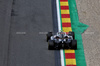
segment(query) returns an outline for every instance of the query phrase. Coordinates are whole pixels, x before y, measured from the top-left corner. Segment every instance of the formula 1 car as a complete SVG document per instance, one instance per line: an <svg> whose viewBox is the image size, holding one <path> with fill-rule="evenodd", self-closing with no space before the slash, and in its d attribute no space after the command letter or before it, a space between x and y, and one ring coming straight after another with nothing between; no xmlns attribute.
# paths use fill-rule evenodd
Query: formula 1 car
<svg viewBox="0 0 100 66"><path fill-rule="evenodd" d="M59 49L57 50L62 49L72 49L76 50L77 48L77 40L75 40L75 37L74 32L69 32L67 35L66 33L61 31L62 32L57 32L56 35L52 35L54 34L52 32L48 32L47 36L48 48L50 50Z"/></svg>

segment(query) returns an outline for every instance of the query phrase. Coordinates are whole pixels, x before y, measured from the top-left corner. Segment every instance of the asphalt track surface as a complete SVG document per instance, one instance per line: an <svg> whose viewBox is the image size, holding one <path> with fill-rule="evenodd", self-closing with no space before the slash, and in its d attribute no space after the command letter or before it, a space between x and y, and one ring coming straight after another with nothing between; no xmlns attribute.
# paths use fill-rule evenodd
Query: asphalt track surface
<svg viewBox="0 0 100 66"><path fill-rule="evenodd" d="M47 49L48 43L47 45L46 39L45 32L49 31L53 31L52 15L51 4L51 0L11 0L11 1L9 0L9 5L7 5L4 7L7 9L3 11L5 13L3 14L1 13L4 17L1 16L1 20L2 18L6 18L5 15L8 16L6 20L7 21L2 21L6 19L4 19L2 20L0 28L2 33L1 32L0 36L3 41L2 42L3 45L0 44L1 45L0 52L0 66L55 66L55 62L54 51L48 51L48 47ZM4 5L7 4L6 0L4 1ZM6 15L6 12L10 12L8 13ZM10 6L9 9L7 7L9 6ZM8 9L10 11L7 11ZM4 8L3 6L2 8ZM5 25L6 23L6 27ZM3 29L4 28L6 29Z"/></svg>

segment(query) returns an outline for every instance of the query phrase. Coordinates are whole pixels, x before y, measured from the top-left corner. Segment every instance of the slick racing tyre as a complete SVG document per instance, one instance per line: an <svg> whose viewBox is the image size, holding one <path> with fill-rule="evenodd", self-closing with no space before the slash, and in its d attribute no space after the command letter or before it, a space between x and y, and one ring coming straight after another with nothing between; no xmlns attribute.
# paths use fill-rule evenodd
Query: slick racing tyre
<svg viewBox="0 0 100 66"><path fill-rule="evenodd" d="M77 49L77 40L72 40L71 44L71 48L75 50Z"/></svg>
<svg viewBox="0 0 100 66"><path fill-rule="evenodd" d="M73 39L75 39L75 35L74 32L69 32L69 34L68 35L73 37Z"/></svg>
<svg viewBox="0 0 100 66"><path fill-rule="evenodd" d="M48 32L46 41L49 42L47 41L51 39L49 38L53 35L52 32Z"/></svg>
<svg viewBox="0 0 100 66"><path fill-rule="evenodd" d="M54 42L51 40L49 40L48 43L48 50L53 50L54 48Z"/></svg>

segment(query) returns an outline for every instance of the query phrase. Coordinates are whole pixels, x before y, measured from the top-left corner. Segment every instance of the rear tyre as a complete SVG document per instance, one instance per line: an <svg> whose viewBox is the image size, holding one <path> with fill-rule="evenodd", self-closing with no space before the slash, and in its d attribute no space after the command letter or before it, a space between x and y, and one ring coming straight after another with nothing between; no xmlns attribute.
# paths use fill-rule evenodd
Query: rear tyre
<svg viewBox="0 0 100 66"><path fill-rule="evenodd" d="M76 50L77 48L77 40L72 40L71 44L71 48Z"/></svg>
<svg viewBox="0 0 100 66"><path fill-rule="evenodd" d="M49 39L50 41L50 37L53 35L52 32L48 32L47 37L47 41L46 39L47 43Z"/></svg>
<svg viewBox="0 0 100 66"><path fill-rule="evenodd" d="M48 50L53 50L54 48L54 42L51 40L49 40L48 43Z"/></svg>
<svg viewBox="0 0 100 66"><path fill-rule="evenodd" d="M75 39L75 35L74 32L69 32L69 34L68 35L73 37L73 39Z"/></svg>

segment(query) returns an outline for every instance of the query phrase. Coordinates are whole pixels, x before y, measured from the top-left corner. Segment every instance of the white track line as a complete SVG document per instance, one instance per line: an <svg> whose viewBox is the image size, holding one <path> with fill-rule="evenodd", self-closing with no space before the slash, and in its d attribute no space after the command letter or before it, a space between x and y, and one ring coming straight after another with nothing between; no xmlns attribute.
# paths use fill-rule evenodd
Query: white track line
<svg viewBox="0 0 100 66"><path fill-rule="evenodd" d="M60 33L61 29L61 24L60 20L61 22L60 14L59 1L60 0L56 0L57 9L57 13L58 23L58 30ZM62 66L66 65L64 63L64 57L63 50L60 50L61 63L61 66Z"/></svg>
<svg viewBox="0 0 100 66"><path fill-rule="evenodd" d="M62 66L66 65L64 63L64 59L63 50L64 49L60 50L61 60L61 66Z"/></svg>
<svg viewBox="0 0 100 66"><path fill-rule="evenodd" d="M61 21L60 17L60 13L59 4L59 0L56 0L57 9L57 13L58 21L58 29L59 33L61 30L61 22L59 21Z"/></svg>

